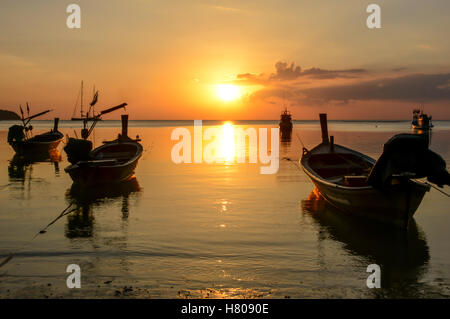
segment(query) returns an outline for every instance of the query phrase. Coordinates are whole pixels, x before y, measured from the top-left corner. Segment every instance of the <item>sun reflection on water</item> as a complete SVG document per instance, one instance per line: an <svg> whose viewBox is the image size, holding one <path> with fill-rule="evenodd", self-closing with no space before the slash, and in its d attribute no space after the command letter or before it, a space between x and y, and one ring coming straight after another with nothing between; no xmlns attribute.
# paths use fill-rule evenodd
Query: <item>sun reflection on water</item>
<svg viewBox="0 0 450 319"><path fill-rule="evenodd" d="M222 159L223 159L225 163L230 163L234 161L235 153L235 142L234 127L232 123L231 122L227 122L222 125L222 134L220 142L220 155Z"/></svg>
<svg viewBox="0 0 450 319"><path fill-rule="evenodd" d="M196 299L200 298L207 299L209 298L214 299L251 299L266 298L273 294L273 291L270 289L259 289L243 288L239 287L231 288L219 287L221 288L212 288L189 290L187 289L178 291L178 297L186 299Z"/></svg>
<svg viewBox="0 0 450 319"><path fill-rule="evenodd" d="M221 213L227 213L231 210L230 209L231 202L226 199L220 199L215 202L215 206L218 212Z"/></svg>

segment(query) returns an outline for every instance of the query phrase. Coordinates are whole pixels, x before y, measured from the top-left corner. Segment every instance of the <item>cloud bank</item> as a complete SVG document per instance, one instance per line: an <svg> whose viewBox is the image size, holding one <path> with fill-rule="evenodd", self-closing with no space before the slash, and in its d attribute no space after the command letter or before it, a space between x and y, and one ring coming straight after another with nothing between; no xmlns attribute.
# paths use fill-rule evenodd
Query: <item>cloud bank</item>
<svg viewBox="0 0 450 319"><path fill-rule="evenodd" d="M270 98L279 98L286 99L295 105L321 105L326 103L345 104L355 101L371 101L375 100L382 101L388 100L395 101L421 103L437 101L450 101L450 73L437 73L431 74L419 73L398 75L377 77L374 73L362 68L331 70L316 67L304 69L294 63L289 64L281 61L275 64L275 72L268 75L247 73L238 74L234 82L243 85L261 85L262 88L252 93L250 99L254 101L262 101L270 102ZM302 82L298 79L309 79Z"/></svg>

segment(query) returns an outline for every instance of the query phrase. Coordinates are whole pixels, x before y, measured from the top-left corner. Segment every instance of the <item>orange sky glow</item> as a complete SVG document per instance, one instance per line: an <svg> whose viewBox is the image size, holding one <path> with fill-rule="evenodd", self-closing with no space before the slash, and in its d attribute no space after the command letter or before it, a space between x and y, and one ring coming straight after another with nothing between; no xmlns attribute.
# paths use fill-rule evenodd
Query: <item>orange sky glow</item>
<svg viewBox="0 0 450 319"><path fill-rule="evenodd" d="M328 112L330 119L406 120L411 118L412 109L421 106L436 119L450 119L450 44L447 33L450 28L450 22L447 15L450 5L449 1L377 1L382 9L382 29L368 29L366 25L366 3L359 1L266 1L166 1L118 0L78 1L82 14L82 29L68 29L65 24L67 3L59 1L20 1L4 0L0 14L0 108L18 112L18 106L29 102L34 113L49 108L54 110L48 118L56 116L68 120L72 115L81 81L84 80L85 106L89 103L94 85L100 91L97 111L126 101L131 119L215 119L224 120L277 119L285 106L289 108L297 120L316 119L319 112ZM106 119L119 119L118 114L112 113Z"/></svg>

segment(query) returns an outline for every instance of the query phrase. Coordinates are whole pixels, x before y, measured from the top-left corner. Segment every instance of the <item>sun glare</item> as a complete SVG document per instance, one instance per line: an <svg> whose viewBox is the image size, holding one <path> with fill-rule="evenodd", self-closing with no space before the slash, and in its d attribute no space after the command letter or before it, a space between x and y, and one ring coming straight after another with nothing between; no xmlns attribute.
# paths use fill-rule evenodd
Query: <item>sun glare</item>
<svg viewBox="0 0 450 319"><path fill-rule="evenodd" d="M217 86L217 93L218 97L224 101L232 101L237 99L240 98L241 94L241 90L239 86L234 85L230 84L220 84L218 85Z"/></svg>

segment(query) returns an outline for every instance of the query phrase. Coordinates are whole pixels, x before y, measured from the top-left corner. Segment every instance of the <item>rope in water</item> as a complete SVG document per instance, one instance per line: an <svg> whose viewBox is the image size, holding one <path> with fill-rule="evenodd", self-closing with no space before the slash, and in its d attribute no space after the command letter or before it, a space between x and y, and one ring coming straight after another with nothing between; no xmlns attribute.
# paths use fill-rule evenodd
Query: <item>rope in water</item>
<svg viewBox="0 0 450 319"><path fill-rule="evenodd" d="M38 232L32 239L36 238L39 234L42 234L46 232L48 228L58 220L64 216L76 210L76 208L69 210L70 207L72 207L73 203L72 201L60 214L43 229Z"/></svg>
<svg viewBox="0 0 450 319"><path fill-rule="evenodd" d="M299 132L296 132L296 136L300 142L303 148L305 148L304 144L299 134L297 133Z"/></svg>
<svg viewBox="0 0 450 319"><path fill-rule="evenodd" d="M450 197L450 194L449 194L444 191L440 189L434 185L427 182L423 182L426 184L430 186L440 192L448 197Z"/></svg>
<svg viewBox="0 0 450 319"><path fill-rule="evenodd" d="M18 251L22 250L28 245L40 234L46 233L48 228L52 225L58 220L64 216L71 213L71 212L76 211L76 208L74 208L70 209L74 203L72 201L61 213L44 228L38 232L35 236L28 241L24 243L22 247L18 249L15 253L10 253L4 260L0 262L0 268L7 264L13 257Z"/></svg>
<svg viewBox="0 0 450 319"><path fill-rule="evenodd" d="M291 160L290 158L286 157L284 157L283 160L286 160L290 162L295 165L296 168L301 171L301 169L297 161Z"/></svg>

